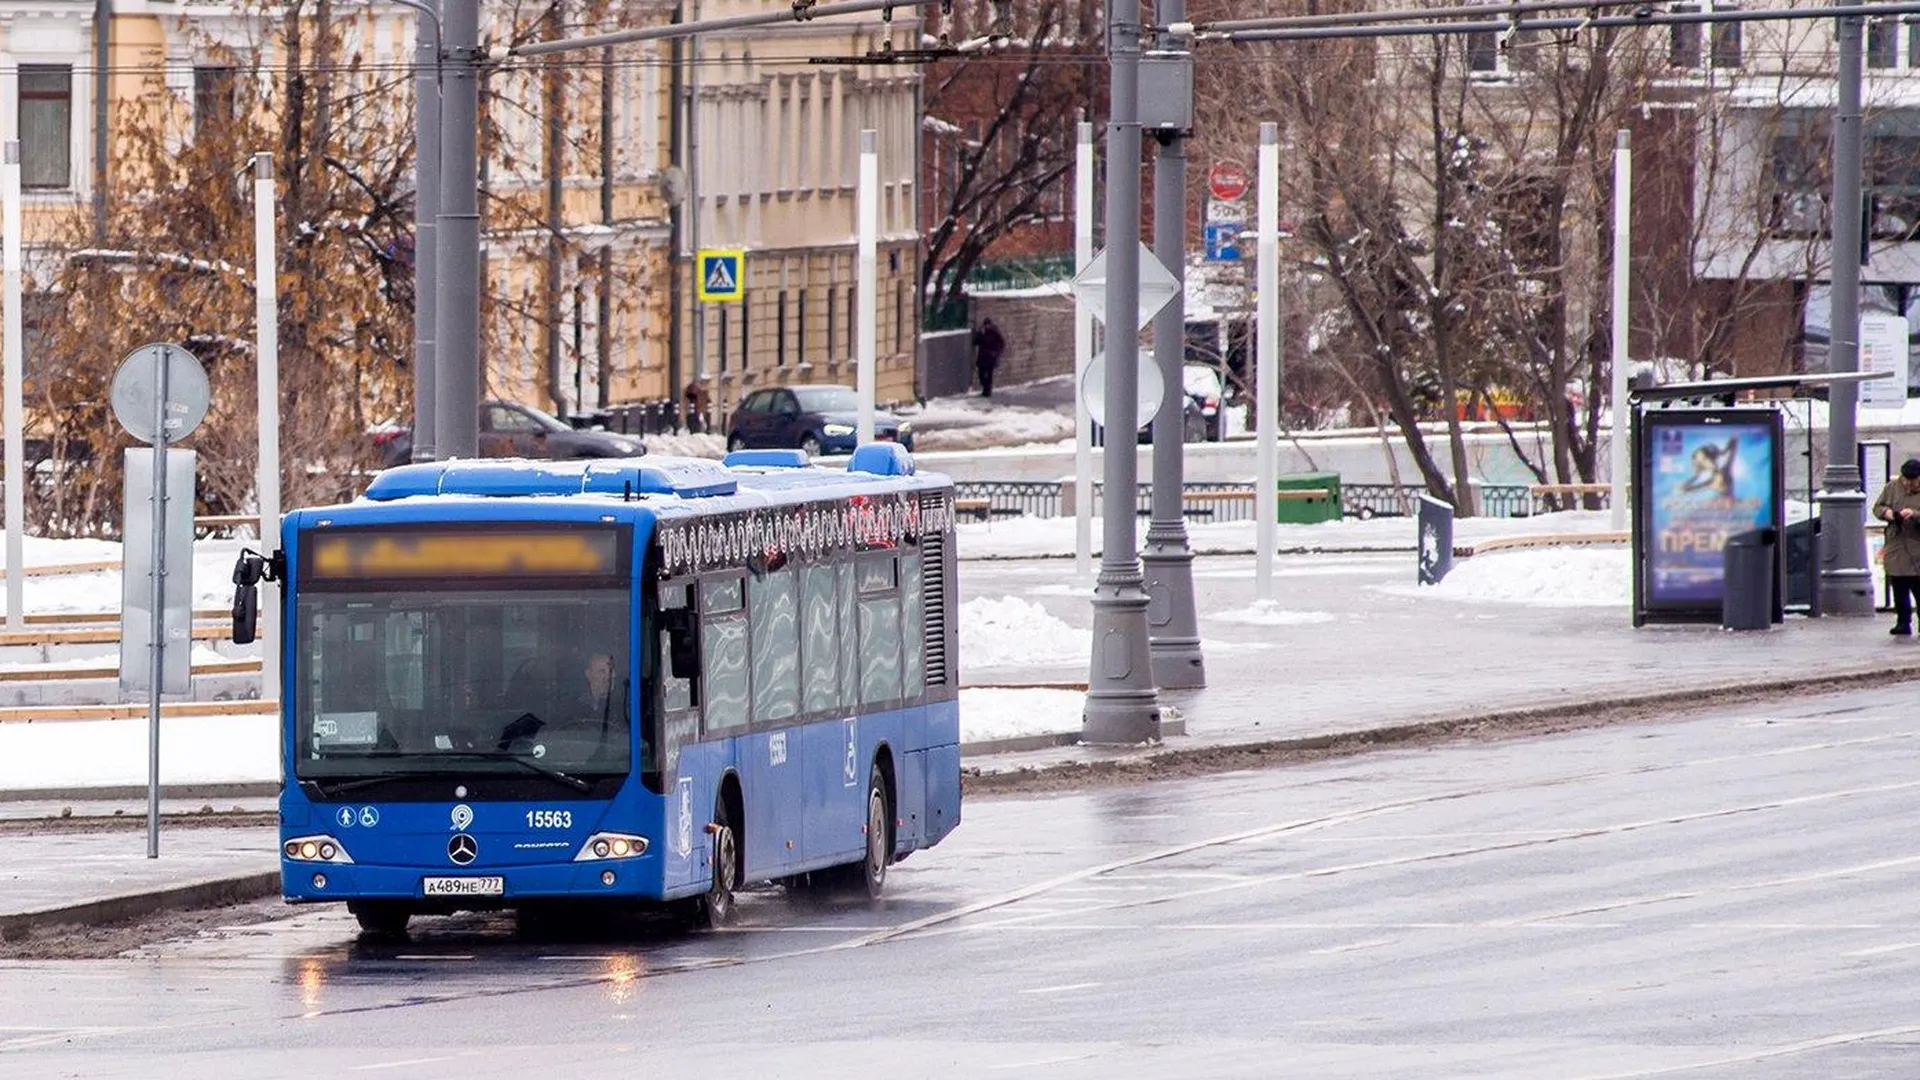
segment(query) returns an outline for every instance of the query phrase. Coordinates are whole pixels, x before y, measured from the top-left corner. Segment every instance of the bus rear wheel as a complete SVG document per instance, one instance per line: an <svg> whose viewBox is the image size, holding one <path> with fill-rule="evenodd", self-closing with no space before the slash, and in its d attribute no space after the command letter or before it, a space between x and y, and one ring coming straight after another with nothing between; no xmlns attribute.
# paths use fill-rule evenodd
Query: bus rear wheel
<svg viewBox="0 0 1920 1080"><path fill-rule="evenodd" d="M354 915L364 935L378 939L397 940L406 938L407 926L412 913L406 904L389 901L353 901L348 904L349 911Z"/></svg>
<svg viewBox="0 0 1920 1080"><path fill-rule="evenodd" d="M864 834L864 855L862 861L834 868L829 872L831 887L842 893L871 900L878 900L883 893L888 867L892 860L893 820L894 816L891 795L880 766L876 763L871 769L867 792Z"/></svg>

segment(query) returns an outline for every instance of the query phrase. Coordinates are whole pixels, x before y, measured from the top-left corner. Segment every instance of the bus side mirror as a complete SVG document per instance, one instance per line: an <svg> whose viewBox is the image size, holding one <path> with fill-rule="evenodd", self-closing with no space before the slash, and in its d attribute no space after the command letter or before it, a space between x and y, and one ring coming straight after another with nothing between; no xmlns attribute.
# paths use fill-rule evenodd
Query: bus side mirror
<svg viewBox="0 0 1920 1080"><path fill-rule="evenodd" d="M271 560L251 550L243 550L238 557L232 575L232 581L236 587L232 610L232 639L235 644L249 644L257 640L258 606L258 583L262 580L278 580L284 577L282 556L277 551Z"/></svg>
<svg viewBox="0 0 1920 1080"><path fill-rule="evenodd" d="M696 678L699 672L699 657L691 609L681 608L661 611L661 622L668 635L668 656L670 673L674 679L690 680Z"/></svg>
<svg viewBox="0 0 1920 1080"><path fill-rule="evenodd" d="M256 640L258 615L258 582L261 576L261 559L244 552L237 559L231 579L236 586L232 610L232 639L235 644L250 644Z"/></svg>

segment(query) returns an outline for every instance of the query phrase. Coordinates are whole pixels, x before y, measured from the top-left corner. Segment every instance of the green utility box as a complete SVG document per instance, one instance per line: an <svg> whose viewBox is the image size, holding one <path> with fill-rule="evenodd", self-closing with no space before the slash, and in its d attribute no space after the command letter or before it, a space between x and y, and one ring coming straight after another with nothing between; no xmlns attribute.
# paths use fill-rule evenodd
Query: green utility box
<svg viewBox="0 0 1920 1080"><path fill-rule="evenodd" d="M1328 472L1281 475L1277 480L1279 496L1277 506L1277 522L1282 523L1307 524L1341 520L1340 474Z"/></svg>

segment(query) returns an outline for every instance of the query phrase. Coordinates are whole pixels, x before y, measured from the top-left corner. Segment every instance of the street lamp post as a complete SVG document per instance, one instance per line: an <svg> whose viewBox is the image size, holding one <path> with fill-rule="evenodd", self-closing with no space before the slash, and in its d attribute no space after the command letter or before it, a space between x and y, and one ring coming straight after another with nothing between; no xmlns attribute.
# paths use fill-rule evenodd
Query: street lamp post
<svg viewBox="0 0 1920 1080"><path fill-rule="evenodd" d="M1137 487L1138 365L1141 129L1138 96L1142 30L1139 0L1113 0L1109 7L1110 109L1107 144L1105 227L1108 273L1105 286L1106 360L1103 465L1104 501L1101 567L1094 589L1091 659L1081 738L1089 743L1137 743L1159 737L1159 709L1149 653L1146 593L1138 554L1133 509Z"/></svg>

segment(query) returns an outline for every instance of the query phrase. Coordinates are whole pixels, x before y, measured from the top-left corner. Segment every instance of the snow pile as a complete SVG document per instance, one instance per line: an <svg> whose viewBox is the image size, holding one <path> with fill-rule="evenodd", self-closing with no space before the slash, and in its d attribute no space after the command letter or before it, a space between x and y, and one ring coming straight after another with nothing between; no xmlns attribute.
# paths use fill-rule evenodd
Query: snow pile
<svg viewBox="0 0 1920 1080"><path fill-rule="evenodd" d="M1078 690L1037 689L970 688L961 690L959 696L961 744L1028 736L1077 732L1081 730L1085 695Z"/></svg>
<svg viewBox="0 0 1920 1080"><path fill-rule="evenodd" d="M1374 588L1391 593L1470 602L1488 602L1560 607L1628 607L1631 603L1631 557L1629 549L1623 546L1599 548L1556 548L1494 552L1460 561L1438 586L1424 587L1408 584L1379 585Z"/></svg>
<svg viewBox="0 0 1920 1080"><path fill-rule="evenodd" d="M931 400L922 406L896 409L898 417L913 424L915 452L969 450L1036 443L1056 443L1074 437L1072 406L1056 409L1014 405L980 397L956 397Z"/></svg>
<svg viewBox="0 0 1920 1080"><path fill-rule="evenodd" d="M0 790L145 785L147 776L147 718L136 719L0 725ZM280 777L277 715L243 715L207 717L162 717L161 783L177 784L276 782Z"/></svg>
<svg viewBox="0 0 1920 1080"><path fill-rule="evenodd" d="M1077 629L1048 613L1043 607L1017 597L982 597L964 602L959 609L960 652L968 669L1074 663L1084 662L1091 653L1091 636L1088 630Z"/></svg>
<svg viewBox="0 0 1920 1080"><path fill-rule="evenodd" d="M725 440L722 435L712 433L658 434L642 436L640 440L646 448L648 454L718 459L725 455Z"/></svg>
<svg viewBox="0 0 1920 1080"><path fill-rule="evenodd" d="M1337 616L1326 612L1286 610L1273 600L1256 600L1253 604L1245 608L1210 614L1206 617L1220 621L1261 626L1293 626L1325 623L1334 621Z"/></svg>

